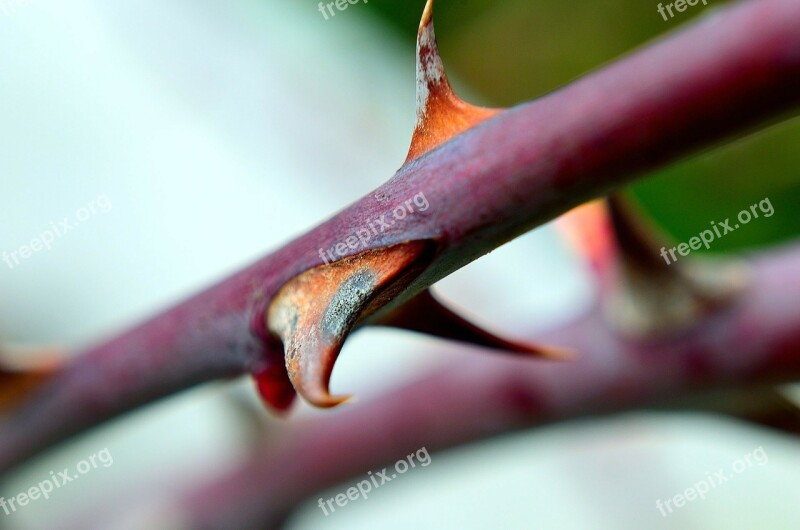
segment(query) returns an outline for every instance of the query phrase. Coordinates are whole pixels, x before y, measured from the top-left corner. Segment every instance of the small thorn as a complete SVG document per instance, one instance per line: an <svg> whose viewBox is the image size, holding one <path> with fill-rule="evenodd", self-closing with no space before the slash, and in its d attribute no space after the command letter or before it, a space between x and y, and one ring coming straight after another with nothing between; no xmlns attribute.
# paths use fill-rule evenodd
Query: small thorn
<svg viewBox="0 0 800 530"><path fill-rule="evenodd" d="M62 351L56 348L26 347L3 345L0 349L0 411L11 409L22 401L52 378L65 361Z"/></svg>
<svg viewBox="0 0 800 530"><path fill-rule="evenodd" d="M428 0L423 13L417 39L417 120L406 162L410 162L464 131L498 114L502 110L478 107L469 104L457 97L453 91L446 75L436 42L433 19L433 0Z"/></svg>
<svg viewBox="0 0 800 530"><path fill-rule="evenodd" d="M428 289L370 323L373 324L410 330L425 334L475 345L508 353L516 353L556 360L570 360L576 357L576 353L570 350L505 340L469 322L438 302Z"/></svg>
<svg viewBox="0 0 800 530"><path fill-rule="evenodd" d="M663 234L659 233L651 223L646 222L644 215L635 206L632 202L622 195L613 193L606 201L612 234L620 251L620 255L627 265L641 271L659 275L673 275L676 269L668 268L658 252L666 238Z"/></svg>
<svg viewBox="0 0 800 530"><path fill-rule="evenodd" d="M603 202L589 203L569 213L563 223L573 241L587 254L603 290L608 294L606 312L610 321L620 330L630 336L648 337L691 326L701 318L729 304L748 283L748 269L739 263L728 261L709 263L689 256L669 264L663 257L663 251L670 248L666 237L653 227L626 197L615 193Z"/></svg>
<svg viewBox="0 0 800 530"><path fill-rule="evenodd" d="M349 331L365 317L384 305L411 282L428 263L432 247L432 241L412 241L385 248L372 250L306 271L288 282L280 291L270 306L267 316L267 325L270 331L282 340L285 353L286 371L295 389L305 400L319 407L332 407L349 400L347 396L332 396L329 392L329 385L334 365Z"/></svg>
<svg viewBox="0 0 800 530"><path fill-rule="evenodd" d="M701 319L730 304L742 291L748 282L749 271L743 264L731 261L706 262L700 259L690 257L668 264L661 256L660 249L667 248L667 238L653 227L631 201L618 193L608 199L608 208L612 230L618 248L617 271L621 286L611 298L608 313L622 331L630 335L643 337L659 335L692 326Z"/></svg>

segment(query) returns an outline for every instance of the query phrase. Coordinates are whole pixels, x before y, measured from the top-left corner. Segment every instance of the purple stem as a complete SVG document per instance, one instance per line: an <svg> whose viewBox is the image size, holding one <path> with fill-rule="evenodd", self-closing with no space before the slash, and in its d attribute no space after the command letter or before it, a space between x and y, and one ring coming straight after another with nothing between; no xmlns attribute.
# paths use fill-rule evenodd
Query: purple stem
<svg viewBox="0 0 800 530"><path fill-rule="evenodd" d="M265 342L263 315L280 286L298 274L323 262L317 251L343 241L359 227L366 227L419 192L424 192L431 208L398 222L353 253L416 239L435 239L440 249L431 266L397 298L399 302L509 240L594 197L602 196L647 171L777 118L800 104L800 3L795 0L757 0L728 7L558 91L502 113L400 169L386 184L313 230L218 285L114 339L90 349L12 415L0 420L0 471L5 470L54 443L146 403L203 382L283 364L281 353Z"/></svg>
<svg viewBox="0 0 800 530"><path fill-rule="evenodd" d="M275 439L270 439L232 472L185 497L181 511L192 520L192 529L268 528L299 503L324 489L346 481L363 479L367 472L384 467L423 447L433 452L512 431L545 425L553 422L646 407L722 389L745 388L800 380L800 244L756 257L753 282L738 304L680 335L656 342L634 341L620 336L608 325L597 308L569 323L533 339L574 348L581 354L577 361L564 363L529 362L517 357L475 356L468 362L452 363L418 381L373 400L350 406L318 419L295 423Z"/></svg>

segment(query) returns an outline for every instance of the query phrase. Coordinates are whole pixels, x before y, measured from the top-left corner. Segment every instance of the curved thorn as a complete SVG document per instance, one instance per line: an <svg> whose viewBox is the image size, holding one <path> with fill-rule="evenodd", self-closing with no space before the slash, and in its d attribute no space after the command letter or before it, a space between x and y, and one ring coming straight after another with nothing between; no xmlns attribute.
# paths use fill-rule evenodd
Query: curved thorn
<svg viewBox="0 0 800 530"><path fill-rule="evenodd" d="M473 324L452 311L436 300L429 290L426 290L377 319L371 324L400 328L488 348L508 353L518 353L556 360L565 360L572 359L577 355L572 350L542 346L520 342L509 341L491 333Z"/></svg>
<svg viewBox="0 0 800 530"><path fill-rule="evenodd" d="M332 396L329 391L329 384L335 361L348 334L359 321L386 303L409 283L425 266L432 247L432 241L412 241L385 248L368 251L336 262L311 269L290 280L280 291L270 306L267 316L267 325L270 331L283 341L287 373L296 391L311 404L321 407L332 407L350 399L344 396Z"/></svg>
<svg viewBox="0 0 800 530"><path fill-rule="evenodd" d="M501 109L491 109L474 106L464 102L454 94L445 72L436 41L433 20L433 0L428 0L420 23L417 40L417 110L417 119L408 154L405 163L410 162L462 132L499 113Z"/></svg>

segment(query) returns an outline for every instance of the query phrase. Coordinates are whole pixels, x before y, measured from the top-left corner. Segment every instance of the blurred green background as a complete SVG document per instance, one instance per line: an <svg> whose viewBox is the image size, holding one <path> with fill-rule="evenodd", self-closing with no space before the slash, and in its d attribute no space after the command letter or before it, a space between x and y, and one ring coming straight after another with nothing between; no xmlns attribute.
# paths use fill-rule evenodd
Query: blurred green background
<svg viewBox="0 0 800 530"><path fill-rule="evenodd" d="M439 0L435 7L437 36L445 64L458 91L475 94L472 102L495 106L511 106L535 98L558 88L703 13L728 2L713 0L707 7L699 4L665 22L656 10L658 3L638 0L572 1L566 9L563 2L552 0L531 1L527 0ZM777 243L797 236L800 231L800 216L795 214L800 198L800 120L794 119L658 171L631 187L634 196L662 227L678 241L685 241L708 227L710 222L736 218L737 213L768 196L775 210L775 215L752 222L714 242L711 252L729 251ZM363 12L380 18L400 32L409 47L409 61L413 60L412 47L424 0L373 0Z"/></svg>

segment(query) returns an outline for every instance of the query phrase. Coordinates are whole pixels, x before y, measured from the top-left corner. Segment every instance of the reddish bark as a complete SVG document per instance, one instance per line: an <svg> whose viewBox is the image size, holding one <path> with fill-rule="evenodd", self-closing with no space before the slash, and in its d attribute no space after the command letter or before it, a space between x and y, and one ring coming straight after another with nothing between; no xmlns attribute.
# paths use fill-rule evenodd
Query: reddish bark
<svg viewBox="0 0 800 530"><path fill-rule="evenodd" d="M192 519L192 529L263 528L283 516L297 504L324 489L387 465L422 447L435 451L512 431L580 417L612 413L680 400L686 406L690 397L728 389L752 388L800 379L800 245L756 257L752 285L737 305L704 321L682 334L657 341L634 341L618 336L595 307L586 315L533 339L563 344L581 352L581 357L572 363L534 363L517 357L476 356L469 361L449 364L429 376L369 402L352 405L321 418L296 424L258 449L237 470L184 498L183 512Z"/></svg>
<svg viewBox="0 0 800 530"><path fill-rule="evenodd" d="M116 338L91 348L0 425L0 471L60 440L148 402L213 379L252 373L281 373L284 358L265 332L264 316L275 294L287 281L322 262L316 249L329 247L422 190L432 206L378 235L362 251L414 240L436 240L439 250L429 267L394 300L397 304L486 252L589 199L604 195L646 171L775 119L800 104L800 4L796 0L760 0L720 10L715 15L538 100L510 109L402 167L387 183L310 232L216 286ZM279 378L269 393L285 396ZM723 338L724 330L715 330L712 338Z"/></svg>

